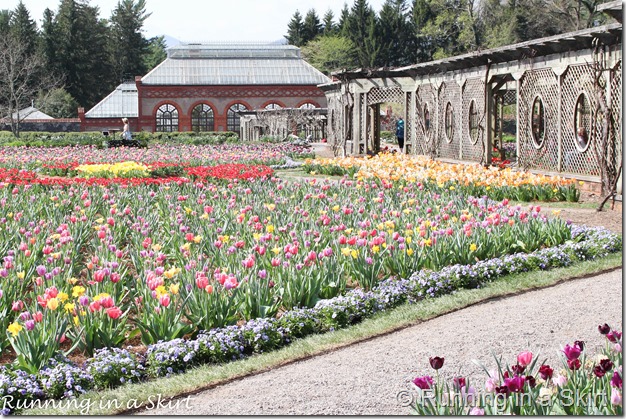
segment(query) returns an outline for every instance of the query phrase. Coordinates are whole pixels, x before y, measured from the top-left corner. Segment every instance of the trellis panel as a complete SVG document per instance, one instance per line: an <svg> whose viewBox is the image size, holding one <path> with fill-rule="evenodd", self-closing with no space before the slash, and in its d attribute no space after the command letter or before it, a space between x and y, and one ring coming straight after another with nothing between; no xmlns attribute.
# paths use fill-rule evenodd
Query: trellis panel
<svg viewBox="0 0 626 419"><path fill-rule="evenodd" d="M613 164L614 170L617 171L622 160L623 145L622 142L622 89L622 63L620 60L611 73L611 86L610 84L612 99L612 134L610 140L611 140L610 144L615 148L612 151L612 155L614 159Z"/></svg>
<svg viewBox="0 0 626 419"><path fill-rule="evenodd" d="M431 84L423 84L418 87L416 94L416 106L414 110L415 114L416 128L416 137L415 141L416 147L415 154L435 156L436 150L435 132L436 110L436 88ZM423 113L424 105L427 105L430 113L430 130L426 131L424 117Z"/></svg>
<svg viewBox="0 0 626 419"><path fill-rule="evenodd" d="M559 121L558 114L558 79L554 72L549 69L530 70L526 72L521 79L519 95L519 122L517 126L518 132L520 154L517 159L521 167L531 169L539 169L549 171L555 171L558 167L558 125ZM545 135L542 145L537 148L534 144L531 126L531 113L534 100L537 96L541 97L544 107L544 127Z"/></svg>
<svg viewBox="0 0 626 419"><path fill-rule="evenodd" d="M561 163L562 172L574 174L580 174L597 176L600 174L599 167L594 151L598 146L597 138L601 130L601 123L595 119L592 111L596 108L597 103L594 85L594 71L591 65L570 65L563 76L561 125L562 153L563 159ZM583 93L590 106L590 112L589 117L584 119L584 127L588 135L589 146L583 152L576 147L576 108L578 100Z"/></svg>
<svg viewBox="0 0 626 419"><path fill-rule="evenodd" d="M485 84L483 79L468 79L465 84L463 91L463 97L461 117L461 136L460 136L462 152L462 159L464 160L480 162L484 155L485 135L488 121L485 115L485 109L486 109L484 97ZM479 123L479 133L475 142L472 139L470 135L470 105L473 99L475 104Z"/></svg>
<svg viewBox="0 0 626 419"><path fill-rule="evenodd" d="M461 95L461 87L454 81L448 81L443 83L439 90L438 113L438 138L434 139L438 142L438 157L456 159L460 159L461 115L460 116L462 106ZM448 102L452 106L454 118L452 138L448 138L446 134L446 127L445 123L446 109Z"/></svg>

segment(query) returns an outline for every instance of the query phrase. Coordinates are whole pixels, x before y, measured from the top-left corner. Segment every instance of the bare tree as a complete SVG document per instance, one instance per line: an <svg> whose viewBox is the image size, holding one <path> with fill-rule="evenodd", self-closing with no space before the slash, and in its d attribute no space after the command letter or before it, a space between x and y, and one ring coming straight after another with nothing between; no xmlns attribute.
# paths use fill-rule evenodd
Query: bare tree
<svg viewBox="0 0 626 419"><path fill-rule="evenodd" d="M29 105L42 91L46 92L59 85L58 78L49 72L45 71L44 61L40 55L27 53L27 42L12 35L8 34L0 39L0 117L5 117L9 124L14 135L19 138L20 128L20 122L28 115L20 115L19 110Z"/></svg>
<svg viewBox="0 0 626 419"><path fill-rule="evenodd" d="M606 196L597 209L597 211L601 211L606 202L611 198L615 199L619 175L622 169L621 160L615 154L616 152L615 141L621 141L615 137L613 123L613 95L606 95L607 87L610 89L610 75L612 70L607 64L603 46L598 44L595 48L594 53L594 61L592 65L595 73L594 82L596 105L594 110L597 140L597 147L593 148L595 158L600 168L600 174L602 185L602 192ZM616 161L620 161L619 169L616 166Z"/></svg>

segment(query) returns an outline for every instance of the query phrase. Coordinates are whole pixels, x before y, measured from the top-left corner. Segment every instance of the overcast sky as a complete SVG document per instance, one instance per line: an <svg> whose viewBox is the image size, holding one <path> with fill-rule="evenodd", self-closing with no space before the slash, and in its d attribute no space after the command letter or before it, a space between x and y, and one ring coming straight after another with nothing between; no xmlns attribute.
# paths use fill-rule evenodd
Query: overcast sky
<svg viewBox="0 0 626 419"><path fill-rule="evenodd" d="M287 33L287 24L297 9L304 16L311 8L315 9L321 21L328 8L332 10L337 21L345 0L146 0L146 11L152 13L144 25L144 35L148 38L159 35L167 35L181 41L273 41L280 40ZM46 7L56 13L60 0L22 0L39 27ZM117 0L89 0L90 5L100 7L100 18L109 18L112 10L117 4ZM14 10L20 0L0 0L0 9ZM369 4L378 12L385 0L369 0ZM352 6L354 0L348 0L348 7Z"/></svg>

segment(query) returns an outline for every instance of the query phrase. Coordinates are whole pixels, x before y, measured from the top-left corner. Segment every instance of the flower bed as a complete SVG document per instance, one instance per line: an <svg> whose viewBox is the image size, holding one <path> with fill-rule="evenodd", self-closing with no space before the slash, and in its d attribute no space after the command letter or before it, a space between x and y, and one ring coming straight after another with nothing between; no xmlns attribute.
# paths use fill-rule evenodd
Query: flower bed
<svg viewBox="0 0 626 419"><path fill-rule="evenodd" d="M260 319L248 321L243 326L230 326L203 332L194 340L177 339L149 345L145 358L121 349L101 350L81 368L66 362L54 361L39 374L1 369L0 376L1 402L11 397L11 406L22 406L30 400L59 396L62 387L66 397L80 394L90 389L105 389L147 378L164 376L179 373L200 364L226 362L281 347L290 343L292 339L345 327L358 322L375 313L393 308L405 302L417 301L462 288L475 288L511 273L566 266L576 261L590 260L621 250L621 238L605 230L574 227L573 234L576 241L526 254L521 253L479 262L473 265L454 265L438 272L422 271L406 279L387 279L367 293L360 289L350 291L345 295L318 302L313 308L301 308L290 310L278 319ZM433 284L443 283L438 293L432 291ZM432 380L424 379L418 383L432 385Z"/></svg>
<svg viewBox="0 0 626 419"><path fill-rule="evenodd" d="M505 198L528 202L532 200L551 201L578 201L579 195L575 180L534 174L509 168L484 167L478 164L450 164L424 157L393 153L384 153L371 158L359 158L353 157L316 160L307 160L303 168L306 172L333 175L348 175L357 179L377 178L381 180L411 183L423 183L430 189L438 192L449 189L456 189L472 196L481 196L486 195L493 199L500 200Z"/></svg>
<svg viewBox="0 0 626 419"><path fill-rule="evenodd" d="M236 163L254 165L281 165L285 163L285 156L309 155L310 148L294 146L287 144L241 144L202 145L200 146L184 145L171 146L157 145L145 149L133 148L100 149L88 146L62 147L52 149L41 147L8 147L0 148L0 167L34 169L41 167L43 164L56 166L71 164L109 164L127 161L133 161L145 164L168 163L180 166L201 166Z"/></svg>
<svg viewBox="0 0 626 419"><path fill-rule="evenodd" d="M0 188L6 217L0 220L0 241L5 247L0 306L7 313L0 321L3 330L13 323L15 332L0 340L0 347L38 348L45 356L30 348L31 370L36 371L47 358L43 349L56 350L62 334L88 356L101 347L123 345L126 334L139 333L144 344L179 338L191 333L261 317L274 317L279 311L299 307L313 307L318 301L341 295L351 288L373 289L382 279L394 276L404 278L422 269L438 270L447 266L557 245L571 238L570 230L562 219L548 219L538 206L523 207L466 197L454 193L434 194L420 189L415 183L399 189L388 183L346 181L338 183L288 183L275 179L267 181L205 183L170 183L166 185L73 185L63 188L34 185ZM31 317L39 312L54 327L44 336L40 322Z"/></svg>

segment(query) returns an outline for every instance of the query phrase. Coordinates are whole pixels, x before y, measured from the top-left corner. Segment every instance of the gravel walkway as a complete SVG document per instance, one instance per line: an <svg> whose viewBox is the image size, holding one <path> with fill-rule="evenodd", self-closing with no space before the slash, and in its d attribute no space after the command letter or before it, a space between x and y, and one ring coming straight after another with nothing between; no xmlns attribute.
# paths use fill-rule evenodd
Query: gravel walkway
<svg viewBox="0 0 626 419"><path fill-rule="evenodd" d="M341 349L331 353L289 365L214 388L189 397L178 409L154 409L141 413L165 415L179 414L194 415L313 415L322 414L345 415L408 415L411 411L402 405L411 381L416 375L432 374L428 361L429 356L445 356L445 364L441 372L446 376L463 375L483 383L485 373L471 361L475 358L491 369L496 367L490 352L502 355L504 362L513 363L519 351L530 350L554 366L560 366L558 351L564 345L579 340L586 341L586 353L593 353L604 344L604 338L597 332L597 326L606 322L619 331L622 327L622 269L605 274L567 282L553 287L479 304L382 337Z"/></svg>

